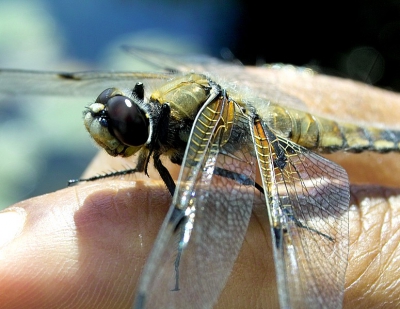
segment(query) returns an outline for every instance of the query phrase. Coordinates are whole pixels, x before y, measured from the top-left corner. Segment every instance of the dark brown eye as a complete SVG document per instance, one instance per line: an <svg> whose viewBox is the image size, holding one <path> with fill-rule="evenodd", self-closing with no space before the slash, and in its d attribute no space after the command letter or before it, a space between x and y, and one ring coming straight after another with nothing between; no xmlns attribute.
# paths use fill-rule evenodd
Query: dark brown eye
<svg viewBox="0 0 400 309"><path fill-rule="evenodd" d="M148 132L148 120L143 110L140 109L137 104L127 97L118 95L109 99L106 105L109 118L108 121L108 126L111 134L112 134L121 142L127 145L134 146L138 146L142 145L147 141L149 133ZM103 92L99 97L102 96Z"/></svg>

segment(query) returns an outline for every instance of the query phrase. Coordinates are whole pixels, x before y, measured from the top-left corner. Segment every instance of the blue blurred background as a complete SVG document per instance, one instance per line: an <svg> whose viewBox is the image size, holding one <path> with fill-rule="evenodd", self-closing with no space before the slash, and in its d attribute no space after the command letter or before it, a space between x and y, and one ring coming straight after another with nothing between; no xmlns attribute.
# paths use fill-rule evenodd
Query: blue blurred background
<svg viewBox="0 0 400 309"><path fill-rule="evenodd" d="M245 64L256 64L280 62L317 68L325 73L348 77L398 91L400 87L400 1L343 1L315 3L274 1L262 6L257 1L184 1L174 0L166 1L98 0L73 1L27 0L0 0L0 68L75 71L98 69L109 69L131 71L139 71L147 69L144 64L123 53L119 46L125 44L142 45L168 51L207 54L219 57L223 51L230 50L234 56ZM0 94L0 208L26 198L65 187L67 180L80 175L96 151L83 127L81 116L82 108L95 98L87 98L82 101L34 97L12 97Z"/></svg>

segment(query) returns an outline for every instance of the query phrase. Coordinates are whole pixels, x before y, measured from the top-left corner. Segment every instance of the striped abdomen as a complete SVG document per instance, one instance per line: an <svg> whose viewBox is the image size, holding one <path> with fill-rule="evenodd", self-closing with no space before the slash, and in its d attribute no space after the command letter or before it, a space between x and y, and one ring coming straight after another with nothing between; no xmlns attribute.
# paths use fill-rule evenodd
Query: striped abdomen
<svg viewBox="0 0 400 309"><path fill-rule="evenodd" d="M347 123L340 123L336 121L314 116L308 113L282 107L271 103L260 115L263 119L277 135L287 138L304 147L326 153L342 150L353 152L371 151L380 152L400 151L400 131L381 129L367 126L363 126Z"/></svg>

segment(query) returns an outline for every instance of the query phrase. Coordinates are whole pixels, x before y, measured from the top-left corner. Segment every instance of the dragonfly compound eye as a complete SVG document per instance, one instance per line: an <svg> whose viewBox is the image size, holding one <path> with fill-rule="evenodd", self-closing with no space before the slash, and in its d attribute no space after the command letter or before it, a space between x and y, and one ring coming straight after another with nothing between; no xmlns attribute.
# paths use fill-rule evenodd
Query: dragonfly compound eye
<svg viewBox="0 0 400 309"><path fill-rule="evenodd" d="M149 123L144 111L132 100L125 96L117 95L110 98L107 103L107 110L109 118L108 125L111 134L115 136L121 143L131 146L139 146L145 144L149 135L148 129Z"/></svg>

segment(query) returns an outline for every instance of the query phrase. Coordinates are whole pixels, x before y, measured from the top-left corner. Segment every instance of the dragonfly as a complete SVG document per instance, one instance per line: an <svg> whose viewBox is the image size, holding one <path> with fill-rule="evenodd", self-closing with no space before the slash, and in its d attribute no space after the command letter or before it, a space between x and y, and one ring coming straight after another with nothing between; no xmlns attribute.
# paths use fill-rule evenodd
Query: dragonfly
<svg viewBox="0 0 400 309"><path fill-rule="evenodd" d="M159 61L167 71L158 73L138 72L97 72L65 73L0 70L1 92L12 92L17 83L20 92L76 96L100 93L95 101L84 109L84 124L94 140L112 156L130 157L137 154L138 160L135 168L79 180L86 181L135 173L146 173L151 160L173 198L172 203L144 269L136 294L134 308L211 308L217 301L228 279L243 242L254 205L260 197L264 210L268 213L279 298L280 308L340 308L343 300L344 283L348 254L348 227L349 183L346 171L342 167L318 154L340 151L356 152L369 151L386 152L399 150L400 132L340 122L311 114L300 99L280 90L273 80L253 84L254 78L243 66L222 62L208 57L178 58L146 52L146 57L153 62ZM178 180L174 181L162 161L164 157L181 166Z"/></svg>

